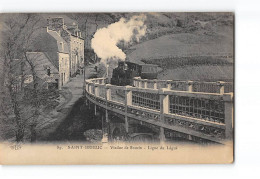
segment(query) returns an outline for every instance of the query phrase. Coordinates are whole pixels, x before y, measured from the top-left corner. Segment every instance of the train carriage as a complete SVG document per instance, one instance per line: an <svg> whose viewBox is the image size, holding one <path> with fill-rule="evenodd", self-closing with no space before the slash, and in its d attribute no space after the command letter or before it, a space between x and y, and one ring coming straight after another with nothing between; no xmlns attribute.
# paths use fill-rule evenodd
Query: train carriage
<svg viewBox="0 0 260 179"><path fill-rule="evenodd" d="M113 70L113 72L111 80L111 84L119 86L132 85L134 76L135 77L140 77L143 79L155 79L157 78L158 70L157 72L158 65L140 63L134 62L125 61L121 61L119 62L118 63L118 67Z"/></svg>
<svg viewBox="0 0 260 179"><path fill-rule="evenodd" d="M140 75L142 79L156 79L157 77L157 72L158 74L157 70L158 66L157 65L149 64L144 64L142 65L141 66L141 75Z"/></svg>

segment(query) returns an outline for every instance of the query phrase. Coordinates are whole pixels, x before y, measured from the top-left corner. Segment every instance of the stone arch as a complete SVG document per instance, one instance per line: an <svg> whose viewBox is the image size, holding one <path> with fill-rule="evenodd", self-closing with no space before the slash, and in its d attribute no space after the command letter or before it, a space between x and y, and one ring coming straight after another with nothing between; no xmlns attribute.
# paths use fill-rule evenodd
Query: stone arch
<svg viewBox="0 0 260 179"><path fill-rule="evenodd" d="M111 123L110 126L110 134L111 138L113 141L120 140L125 140L126 132L125 127L123 123Z"/></svg>
<svg viewBox="0 0 260 179"><path fill-rule="evenodd" d="M115 138L120 137L121 136L121 132L120 128L116 127L115 127L112 133L112 137Z"/></svg>
<svg viewBox="0 0 260 179"><path fill-rule="evenodd" d="M134 133L129 135L130 139L130 141L135 142L143 142L141 143L146 142L150 142L148 143L152 142L155 142L155 136L153 134L149 133Z"/></svg>

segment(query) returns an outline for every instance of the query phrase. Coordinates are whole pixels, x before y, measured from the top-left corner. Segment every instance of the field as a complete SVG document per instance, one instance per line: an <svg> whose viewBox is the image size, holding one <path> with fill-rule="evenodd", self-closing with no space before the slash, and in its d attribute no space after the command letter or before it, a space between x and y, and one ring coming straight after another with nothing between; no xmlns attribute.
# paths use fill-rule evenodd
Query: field
<svg viewBox="0 0 260 179"><path fill-rule="evenodd" d="M214 29L215 31L210 33L204 30L199 30L194 32L165 35L155 39L149 40L131 47L132 51L126 55L129 61L141 61L147 63L157 64L162 70L158 77L160 79L165 79L192 80L215 81L219 80L228 81L232 81L233 77L233 67L234 63L233 56L233 33L232 26L221 26Z"/></svg>
<svg viewBox="0 0 260 179"><path fill-rule="evenodd" d="M158 79L177 80L184 80L203 81L233 81L233 66L231 65L224 66L216 65L202 65L198 66L189 66L181 67L174 69L166 69L160 73L159 74Z"/></svg>
<svg viewBox="0 0 260 179"><path fill-rule="evenodd" d="M134 60L162 58L173 57L182 57L205 56L220 56L233 55L233 38L231 29L227 28L223 28L223 34L219 34L209 35L198 32L194 33L181 33L177 34L165 35L155 39L147 41L131 47L134 50L130 53L126 55L130 60Z"/></svg>

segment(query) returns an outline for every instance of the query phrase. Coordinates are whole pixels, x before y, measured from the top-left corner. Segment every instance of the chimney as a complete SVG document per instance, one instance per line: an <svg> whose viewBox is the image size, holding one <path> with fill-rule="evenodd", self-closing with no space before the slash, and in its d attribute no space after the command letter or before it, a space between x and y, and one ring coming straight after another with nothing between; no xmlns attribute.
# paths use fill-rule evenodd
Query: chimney
<svg viewBox="0 0 260 179"><path fill-rule="evenodd" d="M48 30L52 30L58 32L63 29L64 25L64 19L61 17L56 17L54 18L48 18L47 20L47 24Z"/></svg>

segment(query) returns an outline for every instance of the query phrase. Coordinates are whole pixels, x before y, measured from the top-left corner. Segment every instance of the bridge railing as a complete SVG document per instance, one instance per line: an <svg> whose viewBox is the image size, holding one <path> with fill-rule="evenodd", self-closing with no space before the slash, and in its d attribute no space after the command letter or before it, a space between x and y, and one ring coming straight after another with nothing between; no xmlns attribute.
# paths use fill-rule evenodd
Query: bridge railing
<svg viewBox="0 0 260 179"><path fill-rule="evenodd" d="M135 77L133 81L133 86L138 87L156 89L167 88L172 90L183 91L197 92L216 93L228 93L233 92L233 83L231 82L225 82L221 81L215 82L207 82L191 81L171 80L161 80L153 79L155 80L142 79L139 77Z"/></svg>
<svg viewBox="0 0 260 179"><path fill-rule="evenodd" d="M155 125L168 130L178 131L180 134L184 134L196 138L202 138L217 142L232 138L233 124L233 93L224 93L224 89L222 87L219 93L194 92L190 88L191 82L186 87L186 91L173 90L167 86L167 88L155 89L157 88L139 88L141 80L135 80L134 83L135 87L131 86L117 86L105 83L106 79L90 79L86 81L87 97L94 103L112 111L120 113L128 117Z"/></svg>

